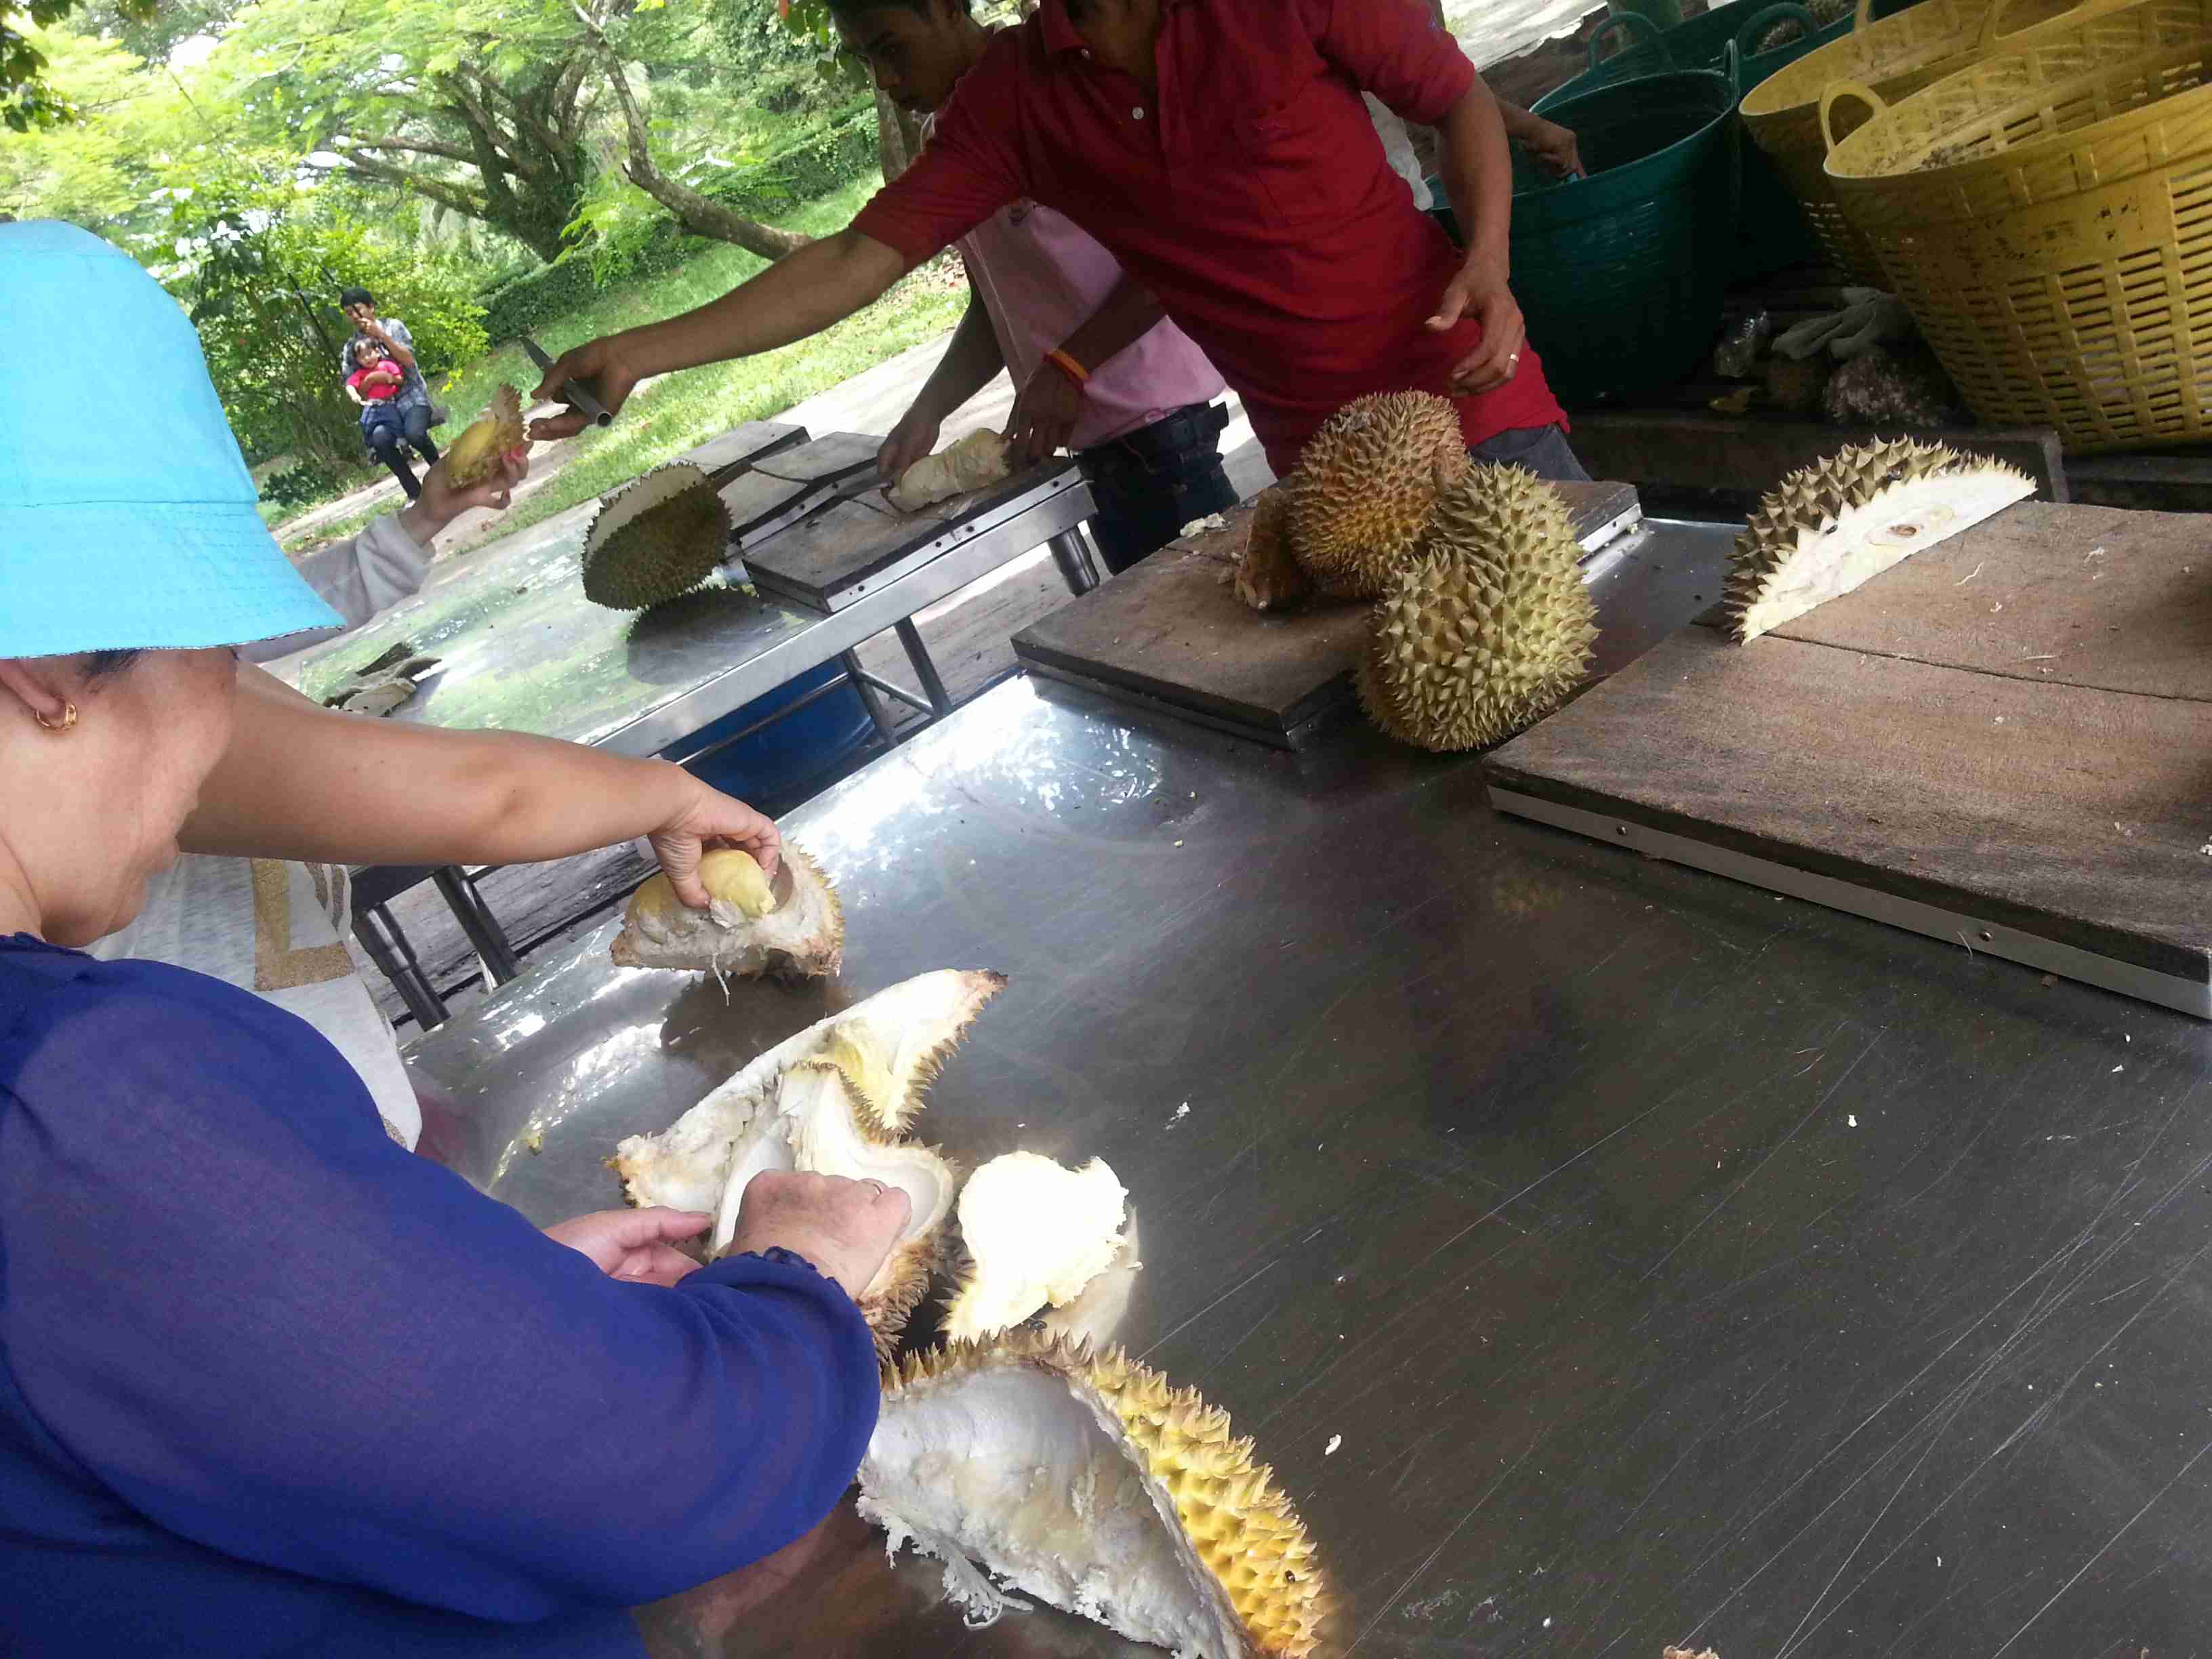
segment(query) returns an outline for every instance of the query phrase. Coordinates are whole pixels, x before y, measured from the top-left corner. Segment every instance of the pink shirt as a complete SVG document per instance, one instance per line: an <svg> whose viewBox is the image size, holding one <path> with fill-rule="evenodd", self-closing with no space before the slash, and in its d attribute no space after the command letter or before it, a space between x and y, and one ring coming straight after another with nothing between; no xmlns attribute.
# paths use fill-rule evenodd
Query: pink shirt
<svg viewBox="0 0 2212 1659"><path fill-rule="evenodd" d="M1047 352L1057 348L1095 313L1124 277L1122 268L1107 250L1063 216L1045 206L1020 200L995 210L958 243L972 281L981 297L1017 391L1040 366ZM1092 374L1069 447L1078 453L1127 434L1187 405L1210 402L1226 390L1223 378L1197 346L1173 323L1165 319L1103 365L1085 364Z"/></svg>

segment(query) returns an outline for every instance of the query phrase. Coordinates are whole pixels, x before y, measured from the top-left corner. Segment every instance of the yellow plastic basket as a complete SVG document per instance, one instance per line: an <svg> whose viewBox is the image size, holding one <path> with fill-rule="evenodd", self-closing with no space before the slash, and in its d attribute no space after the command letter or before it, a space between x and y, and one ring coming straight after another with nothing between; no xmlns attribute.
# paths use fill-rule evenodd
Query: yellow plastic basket
<svg viewBox="0 0 2212 1659"><path fill-rule="evenodd" d="M1802 204L1827 258L1863 282L1877 284L1881 281L1875 256L1839 210L1822 167L1828 145L1821 126L1821 97L1835 82L1850 82L1871 88L1887 103L1894 103L1939 79L2000 51L2027 44L2056 22L2124 3L2118 0L1927 0L1876 21L1870 17L1870 0L1859 0L1855 29L1777 71L1746 94L1741 108L1744 124Z"/></svg>
<svg viewBox="0 0 2212 1659"><path fill-rule="evenodd" d="M2199 378L2212 368L2212 0L2141 0L1954 75L1890 108L1867 88L1832 88L1827 106L1858 100L1876 112L1835 147L1826 170L1844 210L1977 415L1992 424L2055 426L2070 450L2108 450L2212 436L2212 391Z"/></svg>

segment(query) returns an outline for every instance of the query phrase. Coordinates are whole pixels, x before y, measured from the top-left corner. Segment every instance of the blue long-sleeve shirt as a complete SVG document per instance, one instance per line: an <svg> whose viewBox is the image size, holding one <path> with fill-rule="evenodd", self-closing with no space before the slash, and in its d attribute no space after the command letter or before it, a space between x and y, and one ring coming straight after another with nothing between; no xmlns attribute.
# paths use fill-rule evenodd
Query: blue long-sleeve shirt
<svg viewBox="0 0 2212 1659"><path fill-rule="evenodd" d="M143 962L103 963L21 936L0 939L0 1654L41 1656L603 1656L641 1650L623 1607L670 1594L771 1553L814 1526L847 1488L873 1430L878 1384L867 1328L843 1291L793 1258L727 1257L670 1289L617 1281L453 1175L392 1143L360 1081L312 1027L245 993L188 971Z"/></svg>

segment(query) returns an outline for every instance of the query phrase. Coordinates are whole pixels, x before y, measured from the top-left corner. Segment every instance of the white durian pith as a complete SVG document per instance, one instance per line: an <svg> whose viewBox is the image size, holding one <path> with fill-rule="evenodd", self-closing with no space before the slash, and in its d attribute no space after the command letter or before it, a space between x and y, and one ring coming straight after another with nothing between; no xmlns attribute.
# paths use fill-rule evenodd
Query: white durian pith
<svg viewBox="0 0 2212 1659"><path fill-rule="evenodd" d="M1856 588L1923 549L1958 534L2033 493L2033 482L2016 469L1932 444L1902 440L1849 448L1790 474L1763 499L1735 545L1723 602L1736 640L1746 642Z"/></svg>
<svg viewBox="0 0 2212 1659"><path fill-rule="evenodd" d="M582 556L583 586L587 599L614 609L642 610L678 597L702 584L728 556L732 520L705 471L687 463L672 463L647 472L607 501L595 515L586 532Z"/></svg>
<svg viewBox="0 0 2212 1659"><path fill-rule="evenodd" d="M1018 1331L984 1346L961 1343L884 1368L883 1406L860 1474L860 1513L886 1530L892 1553L908 1541L945 1564L945 1589L980 1623L1019 1601L1006 1587L1189 1659L1306 1659L1321 1643L1329 1595L1301 1521L1246 1439L1231 1438L1227 1415L1112 1348L1097 1352Z"/></svg>
<svg viewBox="0 0 2212 1659"><path fill-rule="evenodd" d="M1122 1246L1127 1192L1104 1161L1095 1158L1078 1170L1037 1154L1018 1151L988 1161L970 1176L957 1200L958 1230L968 1258L960 1290L947 1310L943 1331L950 1340L979 1340L1024 1322L1048 1306L1061 1308L1075 1300L1095 1278L1115 1265Z"/></svg>
<svg viewBox="0 0 2212 1659"><path fill-rule="evenodd" d="M631 896L623 927L610 948L616 965L704 972L741 977L769 974L781 978L811 978L835 973L842 964L843 921L841 902L819 866L804 850L787 842L781 850L781 864L788 873L789 894L760 910L764 880L746 880L733 860L753 861L738 849L714 849L702 858L702 876L709 888L709 906L698 911L681 902L665 874L653 875Z"/></svg>
<svg viewBox="0 0 2212 1659"><path fill-rule="evenodd" d="M744 1193L754 1177L766 1171L798 1171L881 1182L905 1192L911 1207L908 1222L882 1266L856 1300L876 1336L879 1357L888 1357L914 1309L926 1294L940 1260L944 1234L959 1186L959 1171L934 1148L883 1135L872 1124L846 1073L825 1060L815 1059L798 1062L775 1079L744 1133L734 1142L709 1243L709 1257L721 1254L731 1243Z"/></svg>
<svg viewBox="0 0 2212 1659"><path fill-rule="evenodd" d="M801 1030L759 1055L689 1109L665 1130L624 1138L610 1163L632 1205L714 1212L726 1185L738 1139L745 1134L785 1072L804 1061L827 1057L834 1042L867 1057L890 1097L868 1101L869 1109L896 1133L922 1109L922 1090L975 1017L1006 984L1004 975L983 970L940 969L912 977Z"/></svg>
<svg viewBox="0 0 2212 1659"><path fill-rule="evenodd" d="M1470 465L1457 410L1448 399L1422 392L1377 393L1356 400L1330 416L1308 442L1295 469L1288 539L1292 554L1323 592L1339 598L1373 599L1413 554L1439 494L1465 476Z"/></svg>
<svg viewBox="0 0 2212 1659"><path fill-rule="evenodd" d="M1439 496L1416 558L1395 576L1375 610L1370 641L1355 675L1359 698L1379 727L1400 740L1438 751L1459 751L1500 741L1556 708L1587 673L1595 634L1595 605L1584 584L1570 512L1557 491L1522 468L1482 465Z"/></svg>

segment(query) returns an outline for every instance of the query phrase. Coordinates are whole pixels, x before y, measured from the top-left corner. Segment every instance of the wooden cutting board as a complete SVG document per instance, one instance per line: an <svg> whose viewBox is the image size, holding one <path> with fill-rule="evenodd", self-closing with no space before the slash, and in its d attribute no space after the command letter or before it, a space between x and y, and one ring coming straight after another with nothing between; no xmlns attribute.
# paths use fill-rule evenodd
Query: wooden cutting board
<svg viewBox="0 0 2212 1659"><path fill-rule="evenodd" d="M1745 647L1707 626L1686 630L1486 760L1493 803L1506 809L2212 1018L2212 550L2199 518L2024 502Z"/></svg>
<svg viewBox="0 0 2212 1659"><path fill-rule="evenodd" d="M1225 527L1176 541L1036 623L1012 641L1016 656L1030 671L1278 746L1297 748L1310 740L1319 722L1352 697L1351 670L1367 637L1370 605L1319 601L1290 612L1256 613L1236 597L1233 574L1246 538L1251 507L1248 502L1224 516ZM1586 548L1638 510L1635 491L1627 484L1561 485Z"/></svg>

